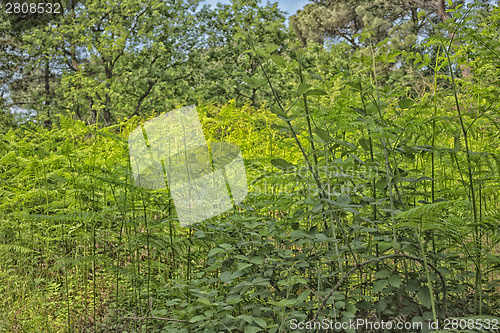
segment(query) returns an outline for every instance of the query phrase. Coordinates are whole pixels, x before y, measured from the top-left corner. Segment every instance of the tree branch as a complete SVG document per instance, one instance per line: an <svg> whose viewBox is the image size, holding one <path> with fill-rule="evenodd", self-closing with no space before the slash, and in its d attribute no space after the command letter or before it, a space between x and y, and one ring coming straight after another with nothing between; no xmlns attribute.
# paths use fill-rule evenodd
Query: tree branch
<svg viewBox="0 0 500 333"><path fill-rule="evenodd" d="M157 78L153 81L149 82L149 86L143 95L139 97L135 110L133 114L139 116L139 112L141 105L143 101L150 93L154 85L158 82L158 78Z"/></svg>

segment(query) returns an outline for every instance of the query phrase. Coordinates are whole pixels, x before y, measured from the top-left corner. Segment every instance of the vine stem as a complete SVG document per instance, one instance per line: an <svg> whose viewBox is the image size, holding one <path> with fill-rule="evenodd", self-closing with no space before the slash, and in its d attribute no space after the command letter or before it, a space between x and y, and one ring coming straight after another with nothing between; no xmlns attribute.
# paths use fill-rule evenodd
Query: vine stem
<svg viewBox="0 0 500 333"><path fill-rule="evenodd" d="M167 321L177 322L189 324L193 324L191 322L178 319L171 318L167 318L152 316L148 317L120 317L120 319L124 319L143 320L148 320L153 319Z"/></svg>

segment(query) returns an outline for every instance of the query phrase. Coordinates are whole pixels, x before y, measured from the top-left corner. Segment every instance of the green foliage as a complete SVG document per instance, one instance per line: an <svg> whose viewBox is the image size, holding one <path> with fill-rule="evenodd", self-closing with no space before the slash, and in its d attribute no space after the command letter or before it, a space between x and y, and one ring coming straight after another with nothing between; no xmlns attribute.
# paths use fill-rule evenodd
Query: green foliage
<svg viewBox="0 0 500 333"><path fill-rule="evenodd" d="M6 110L13 107L29 109L37 119L47 127L61 114L85 121L90 124L99 123L106 125L118 123L121 118L160 112L179 103L206 101L222 103L235 98L240 105L249 99L255 106L268 99L268 92L241 84L242 76L252 77L257 67L256 57L249 55L241 57L243 47L232 37L239 28L251 33L258 43L280 43L290 37L284 26L285 17L275 4L262 5L259 1L234 2L230 5L220 5L214 9L206 7L198 8L199 0L178 0L167 3L154 0L121 2L117 4L102 0L82 2L70 2L62 13L47 21L43 20L28 27L19 27L18 19L8 20L0 29L8 45L0 49L2 78L2 105Z"/></svg>
<svg viewBox="0 0 500 333"><path fill-rule="evenodd" d="M369 29L376 44L386 38L390 39L391 45L394 49L409 49L415 45L418 36L429 32L429 23L421 21L418 15L418 10L426 10L433 14L433 21L439 20L439 7L444 5L445 1L399 1L393 2L384 0L368 1L363 0L345 1L310 0L312 1L290 18L291 25L303 43L313 42L322 43L328 38L340 39L348 43L354 48L368 45L359 39L359 34Z"/></svg>

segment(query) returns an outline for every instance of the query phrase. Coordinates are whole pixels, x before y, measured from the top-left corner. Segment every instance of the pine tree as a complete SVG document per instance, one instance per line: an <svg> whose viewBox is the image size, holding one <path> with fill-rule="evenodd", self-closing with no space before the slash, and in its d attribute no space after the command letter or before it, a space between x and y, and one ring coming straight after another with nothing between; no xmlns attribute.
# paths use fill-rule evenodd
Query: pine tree
<svg viewBox="0 0 500 333"><path fill-rule="evenodd" d="M417 15L419 10L426 10L430 19L436 22L444 20L446 16L444 0L376 0L372 1L362 0L313 0L295 15L290 18L290 23L303 43L312 42L322 43L329 38L347 41L354 49L363 45L357 35L368 27L372 33L372 41L377 42L389 37L391 45L398 49L407 49L415 45L418 36L427 34L431 28L426 20L420 20ZM460 2L456 1L455 5Z"/></svg>

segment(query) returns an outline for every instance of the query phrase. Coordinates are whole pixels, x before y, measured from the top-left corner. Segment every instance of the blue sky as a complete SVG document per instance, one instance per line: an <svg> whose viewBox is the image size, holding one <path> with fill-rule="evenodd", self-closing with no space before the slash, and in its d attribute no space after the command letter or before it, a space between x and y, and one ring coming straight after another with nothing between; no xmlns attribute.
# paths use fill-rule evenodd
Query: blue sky
<svg viewBox="0 0 500 333"><path fill-rule="evenodd" d="M270 0L271 3L278 2L278 5L280 9L288 13L288 16L295 14L295 13L298 9L302 9L308 2L309 4L309 0ZM228 4L232 1L228 0L206 0L201 4L209 4L213 6L218 3L220 2L224 4ZM267 2L267 0L262 0L262 4L268 3Z"/></svg>

